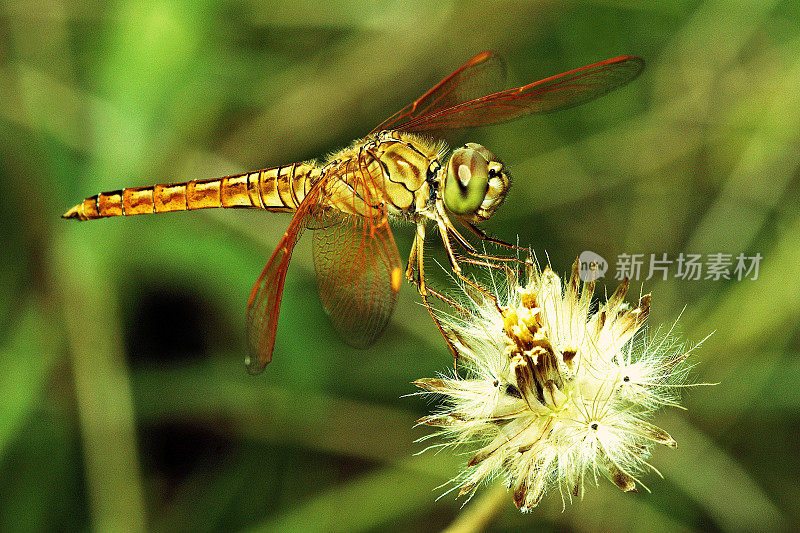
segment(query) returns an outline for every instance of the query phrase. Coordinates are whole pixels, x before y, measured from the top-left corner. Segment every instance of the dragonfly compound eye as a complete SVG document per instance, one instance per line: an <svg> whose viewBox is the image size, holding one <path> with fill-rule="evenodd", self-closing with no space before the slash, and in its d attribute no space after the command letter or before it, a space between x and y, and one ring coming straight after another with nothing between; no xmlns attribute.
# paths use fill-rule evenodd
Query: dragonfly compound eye
<svg viewBox="0 0 800 533"><path fill-rule="evenodd" d="M481 154L487 162L496 161L497 159L494 154L482 145L475 143L467 143L464 148L469 148L474 150Z"/></svg>
<svg viewBox="0 0 800 533"><path fill-rule="evenodd" d="M455 150L448 162L443 194L445 206L449 211L457 215L469 215L474 213L481 205L486 195L489 184L489 165L486 158L477 150L469 146Z"/></svg>

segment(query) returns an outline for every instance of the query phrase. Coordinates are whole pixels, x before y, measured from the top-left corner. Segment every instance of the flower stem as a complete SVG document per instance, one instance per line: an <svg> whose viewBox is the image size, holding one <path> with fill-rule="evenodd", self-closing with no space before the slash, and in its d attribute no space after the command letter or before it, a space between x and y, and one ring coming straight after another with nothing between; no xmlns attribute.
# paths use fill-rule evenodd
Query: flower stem
<svg viewBox="0 0 800 533"><path fill-rule="evenodd" d="M482 494L443 531L443 533L469 533L482 531L502 509L504 502L508 501L508 492L505 486L501 484L496 484L484 490Z"/></svg>

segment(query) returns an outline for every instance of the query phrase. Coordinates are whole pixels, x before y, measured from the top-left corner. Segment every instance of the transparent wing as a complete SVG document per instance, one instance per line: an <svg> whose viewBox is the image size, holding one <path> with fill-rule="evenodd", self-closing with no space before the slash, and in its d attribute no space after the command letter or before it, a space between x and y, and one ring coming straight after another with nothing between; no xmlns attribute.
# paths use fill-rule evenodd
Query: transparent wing
<svg viewBox="0 0 800 533"><path fill-rule="evenodd" d="M365 151L362 156L349 162L339 175L340 179L329 183L326 193L338 208L327 210L314 232L314 261L321 302L333 325L345 341L357 347L365 347L372 343L385 328L392 314L402 277L401 261L388 222L388 215L383 203L385 192L381 168L369 152Z"/></svg>
<svg viewBox="0 0 800 533"><path fill-rule="evenodd" d="M434 113L500 90L505 83L506 69L502 58L492 51L484 51L471 59L433 87L417 100L403 108L377 126L371 133L387 129L396 129L403 130L402 125L412 121L416 118Z"/></svg>
<svg viewBox="0 0 800 533"><path fill-rule="evenodd" d="M411 118L394 127L403 131L425 133L489 125L513 120L529 114L557 111L582 104L607 93L635 79L641 72L644 66L643 60L633 56L620 56L541 80L524 86L491 94L445 108L431 107L425 114L414 113Z"/></svg>
<svg viewBox="0 0 800 533"><path fill-rule="evenodd" d="M379 168L366 152L364 157L353 160L318 180L298 207L288 229L252 289L248 305L247 322L250 350L246 365L249 373L260 373L271 360L273 351L284 281L294 247L305 228L314 229L314 261L322 305L337 330L346 341L357 346L368 346L385 328L392 313L402 278L401 262L388 222L387 212L383 206L383 180L373 179L367 168Z"/></svg>
<svg viewBox="0 0 800 533"><path fill-rule="evenodd" d="M248 303L247 316L247 328L250 352L245 362L248 373L259 374L272 359L280 307L286 273L294 247L303 231L306 227L315 225L320 215L319 202L326 181L323 177L315 184L300 204L291 221L289 227L271 256L251 291Z"/></svg>
<svg viewBox="0 0 800 533"><path fill-rule="evenodd" d="M314 231L314 261L320 298L323 307L335 328L345 341L356 347L365 347L373 343L385 328L393 312L402 277L401 261L385 213L372 219L331 211L327 223Z"/></svg>

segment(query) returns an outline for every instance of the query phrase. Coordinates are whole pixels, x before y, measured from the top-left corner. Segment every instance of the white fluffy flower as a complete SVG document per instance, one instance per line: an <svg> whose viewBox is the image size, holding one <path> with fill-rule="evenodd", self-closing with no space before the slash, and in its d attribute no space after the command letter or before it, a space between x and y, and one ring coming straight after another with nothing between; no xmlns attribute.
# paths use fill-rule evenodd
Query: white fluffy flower
<svg viewBox="0 0 800 533"><path fill-rule="evenodd" d="M442 316L443 331L466 364L468 375L417 380L416 385L445 399L440 411L420 421L438 427L451 445L480 446L455 481L460 495L472 495L482 482L501 475L513 493L514 503L524 512L537 505L548 488L555 486L568 497L582 495L586 478L596 481L600 472L624 491L636 491L636 475L644 469L653 442L675 447L676 443L666 432L647 421L659 405L677 405L677 392L689 369L681 364L688 355L669 333L646 341L636 335L649 313L650 295L642 296L634 308L624 302L629 283L623 282L609 299L592 312L593 281L581 285L577 260L567 287L549 267L542 271L529 263L524 287L510 274L505 297L472 297L470 313L460 318Z"/></svg>

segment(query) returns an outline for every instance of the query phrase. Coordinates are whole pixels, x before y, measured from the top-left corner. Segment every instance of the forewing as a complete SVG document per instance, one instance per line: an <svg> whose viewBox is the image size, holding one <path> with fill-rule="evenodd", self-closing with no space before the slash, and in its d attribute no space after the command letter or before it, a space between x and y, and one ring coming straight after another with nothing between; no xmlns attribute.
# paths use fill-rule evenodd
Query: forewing
<svg viewBox="0 0 800 533"><path fill-rule="evenodd" d="M471 59L448 76L414 102L403 108L376 127L372 132L388 129L404 130L403 124L410 122L419 117L437 112L494 92L502 88L504 84L506 69L501 57L491 51L484 51Z"/></svg>
<svg viewBox="0 0 800 533"><path fill-rule="evenodd" d="M400 129L411 132L427 133L495 124L510 121L529 114L551 112L576 106L603 95L635 79L645 66L643 60L633 56L620 56L554 76L520 87L484 96L446 108L425 113L404 123Z"/></svg>
<svg viewBox="0 0 800 533"><path fill-rule="evenodd" d="M252 289L249 297L247 315L247 327L250 352L245 362L248 373L259 374L271 360L274 346L280 307L286 273L294 247L305 228L316 223L321 214L318 204L324 185L324 177L314 185L298 207L289 226Z"/></svg>

